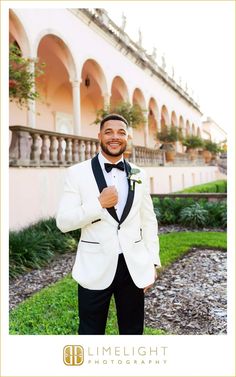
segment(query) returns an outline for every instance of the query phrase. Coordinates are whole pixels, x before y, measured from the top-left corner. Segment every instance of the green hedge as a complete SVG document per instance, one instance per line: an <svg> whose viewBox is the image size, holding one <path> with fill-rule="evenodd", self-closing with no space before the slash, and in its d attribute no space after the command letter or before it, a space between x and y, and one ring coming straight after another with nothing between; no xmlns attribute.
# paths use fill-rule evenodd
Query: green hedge
<svg viewBox="0 0 236 377"><path fill-rule="evenodd" d="M198 200L190 198L171 198L167 197L162 199L160 198L153 198L153 202L154 208L159 225L165 225L178 224L186 226L192 228L202 228L206 226L210 228L218 227L225 228L227 227L227 204L225 200L217 202L209 202L205 199L200 199Z"/></svg>
<svg viewBox="0 0 236 377"><path fill-rule="evenodd" d="M178 192L181 193L226 193L227 191L227 180L216 180L218 181L211 182L204 184L193 186L185 189L181 191Z"/></svg>

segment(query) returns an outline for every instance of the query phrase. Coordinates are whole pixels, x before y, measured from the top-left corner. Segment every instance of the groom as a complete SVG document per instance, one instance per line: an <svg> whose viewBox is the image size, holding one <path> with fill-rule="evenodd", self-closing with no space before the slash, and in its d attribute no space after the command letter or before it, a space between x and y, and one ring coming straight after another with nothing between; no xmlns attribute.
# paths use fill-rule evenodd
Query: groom
<svg viewBox="0 0 236 377"><path fill-rule="evenodd" d="M64 191L57 215L57 226L63 232L67 232L81 228L81 237L78 245L77 254L72 273L73 278L79 283L78 289L79 299L79 335L104 335L111 296L114 295L117 313L118 325L120 334L142 334L144 321L144 292L153 285L156 278L156 266L160 266L158 232L157 223L148 189L148 182L144 171L124 160L123 155L127 145L128 134L127 130L128 124L127 120L118 114L110 114L101 121L98 137L100 142L101 152L92 159L74 165L66 170L66 174Z"/></svg>

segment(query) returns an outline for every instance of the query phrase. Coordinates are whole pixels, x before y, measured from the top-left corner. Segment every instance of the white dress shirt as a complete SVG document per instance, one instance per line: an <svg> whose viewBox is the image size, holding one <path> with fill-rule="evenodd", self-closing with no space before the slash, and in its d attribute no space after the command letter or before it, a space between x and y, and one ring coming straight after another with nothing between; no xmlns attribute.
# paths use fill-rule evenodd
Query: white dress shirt
<svg viewBox="0 0 236 377"><path fill-rule="evenodd" d="M123 171L116 168L112 168L110 172L108 173L105 169L104 163L112 163L106 159L102 154L101 151L98 156L99 162L103 172L105 180L106 180L107 186L115 186L117 190L118 194L118 203L114 207L116 211L118 219L120 219L122 215L127 200L128 192L128 183L127 176L125 170ZM116 162L116 164L123 160L123 156L119 161ZM120 245L119 255L121 252L122 254L122 250Z"/></svg>
<svg viewBox="0 0 236 377"><path fill-rule="evenodd" d="M121 218L127 199L128 193L128 182L126 172L118 169L116 168L112 168L112 169L109 173L105 170L104 163L112 163L106 159L102 154L103 153L99 153L98 158L108 187L109 186L115 186L117 190L118 194L118 202L115 207L116 212L119 219ZM116 164L123 160L123 156L119 161L116 162Z"/></svg>

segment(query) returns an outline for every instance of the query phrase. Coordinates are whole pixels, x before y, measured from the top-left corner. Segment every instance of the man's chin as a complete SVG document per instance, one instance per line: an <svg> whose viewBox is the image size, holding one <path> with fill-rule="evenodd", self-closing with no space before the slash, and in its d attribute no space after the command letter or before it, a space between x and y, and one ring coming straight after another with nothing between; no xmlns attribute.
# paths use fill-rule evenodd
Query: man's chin
<svg viewBox="0 0 236 377"><path fill-rule="evenodd" d="M124 154L125 149L123 148L122 148L118 150L111 150L107 148L103 149L103 148L101 149L108 155L115 157L122 156L123 152Z"/></svg>

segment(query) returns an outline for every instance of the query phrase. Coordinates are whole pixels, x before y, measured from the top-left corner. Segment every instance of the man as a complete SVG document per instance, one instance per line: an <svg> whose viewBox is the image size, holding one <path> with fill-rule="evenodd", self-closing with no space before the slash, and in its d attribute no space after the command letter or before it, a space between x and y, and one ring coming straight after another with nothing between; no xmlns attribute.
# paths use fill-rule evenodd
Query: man
<svg viewBox="0 0 236 377"><path fill-rule="evenodd" d="M104 334L105 330L110 300L113 293L115 299L119 330L119 334L142 334L144 319L144 292L154 284L156 276L156 266L160 266L159 253L159 245L157 233L157 223L148 189L147 180L144 172L122 158L127 145L128 134L127 130L128 122L122 116L115 114L110 114L101 121L98 137L102 151L92 159L75 165L67 169L64 192L57 215L57 226L62 232L66 232L81 228L81 236L72 273L73 278L79 283L79 334L84 335Z"/></svg>

